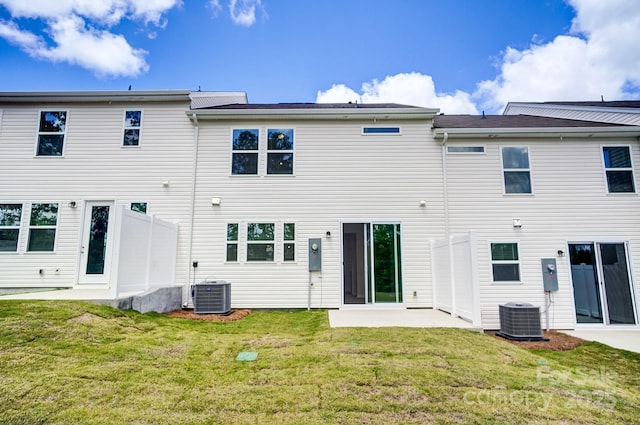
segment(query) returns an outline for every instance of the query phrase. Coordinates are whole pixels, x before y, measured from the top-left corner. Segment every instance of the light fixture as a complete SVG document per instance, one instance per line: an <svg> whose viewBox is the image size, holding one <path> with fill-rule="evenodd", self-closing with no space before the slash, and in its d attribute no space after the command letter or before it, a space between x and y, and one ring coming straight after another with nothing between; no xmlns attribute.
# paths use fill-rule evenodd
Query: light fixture
<svg viewBox="0 0 640 425"><path fill-rule="evenodd" d="M521 228L522 226L521 219L519 218L514 218L512 221L514 229L515 228Z"/></svg>
<svg viewBox="0 0 640 425"><path fill-rule="evenodd" d="M331 238L331 233L330 231L326 231L326 238Z"/></svg>
<svg viewBox="0 0 640 425"><path fill-rule="evenodd" d="M420 200L419 203L420 207L426 207L426 201L424 200Z"/></svg>
<svg viewBox="0 0 640 425"><path fill-rule="evenodd" d="M220 206L221 202L221 198L217 197L213 197L211 200L211 205L214 206Z"/></svg>
<svg viewBox="0 0 640 425"><path fill-rule="evenodd" d="M558 257L563 257L565 256L565 252L561 249L557 251L557 253Z"/></svg>
<svg viewBox="0 0 640 425"><path fill-rule="evenodd" d="M162 182L163 188L164 186L166 188L170 186L170 181L168 180L166 180Z"/></svg>
<svg viewBox="0 0 640 425"><path fill-rule="evenodd" d="M69 207L72 208L76 208L77 206L77 202L75 201L70 201L68 204Z"/></svg>

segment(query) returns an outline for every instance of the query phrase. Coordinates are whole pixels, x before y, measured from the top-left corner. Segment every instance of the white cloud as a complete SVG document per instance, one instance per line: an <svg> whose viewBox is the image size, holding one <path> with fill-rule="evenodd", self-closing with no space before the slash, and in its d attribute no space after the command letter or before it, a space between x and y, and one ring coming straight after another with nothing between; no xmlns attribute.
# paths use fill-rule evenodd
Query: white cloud
<svg viewBox="0 0 640 425"><path fill-rule="evenodd" d="M182 4L181 0L32 0L0 0L0 4L8 10L14 20L10 21L0 21L0 36L19 47L31 56L55 62L65 62L83 67L100 76L136 76L148 70L144 50L132 47L123 35L113 33L108 29L124 20L137 21L163 29L167 25L163 15L171 9ZM41 35L19 27L16 21L21 18L38 19L43 21L46 27ZM155 38L157 32L148 30L149 38Z"/></svg>
<svg viewBox="0 0 640 425"><path fill-rule="evenodd" d="M468 93L458 91L453 94L437 93L432 76L415 73L404 73L388 76L383 81L375 80L363 83L360 94L342 84L334 85L326 91L318 91L316 99L317 103L329 103L357 101L364 103L396 103L417 106L439 108L443 112L449 114L474 114L478 112Z"/></svg>
<svg viewBox="0 0 640 425"><path fill-rule="evenodd" d="M51 36L56 43L56 47L38 50L37 56L56 62L62 61L78 65L91 70L100 76L107 75L116 77L123 76L135 76L149 69L144 59L146 51L132 48L123 36L114 34L107 31L101 31L85 27L83 20L75 16L57 20L51 24Z"/></svg>
<svg viewBox="0 0 640 425"><path fill-rule="evenodd" d="M640 49L636 46L640 36L640 11L635 0L612 0L605 2L597 0L568 0L576 11L570 34L561 35L545 45L533 45L522 51L509 47L504 52L498 75L495 79L480 82L474 96L485 108L494 112L499 111L510 101L587 100L599 100L602 96L607 100L638 97L638 87L640 83ZM635 92L628 89L635 85Z"/></svg>
<svg viewBox="0 0 640 425"><path fill-rule="evenodd" d="M230 0L229 7L231 18L234 23L235 24L248 27L253 25L256 20L256 9L262 9L261 0Z"/></svg>

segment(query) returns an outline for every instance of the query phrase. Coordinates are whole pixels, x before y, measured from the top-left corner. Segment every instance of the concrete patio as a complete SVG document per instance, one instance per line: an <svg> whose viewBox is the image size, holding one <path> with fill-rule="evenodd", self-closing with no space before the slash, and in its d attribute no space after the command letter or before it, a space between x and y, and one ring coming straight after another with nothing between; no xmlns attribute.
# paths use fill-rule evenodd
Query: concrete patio
<svg viewBox="0 0 640 425"><path fill-rule="evenodd" d="M564 333L589 341L596 341L610 346L616 348L634 352L640 353L640 327L636 326L633 327L625 328L589 329L582 329L570 331L563 331Z"/></svg>
<svg viewBox="0 0 640 425"><path fill-rule="evenodd" d="M459 328L474 330L481 330L471 323L460 318L451 316L451 315L442 311L433 309L369 309L365 308L359 309L350 309L330 310L328 311L330 327L414 327L423 328L436 327Z"/></svg>

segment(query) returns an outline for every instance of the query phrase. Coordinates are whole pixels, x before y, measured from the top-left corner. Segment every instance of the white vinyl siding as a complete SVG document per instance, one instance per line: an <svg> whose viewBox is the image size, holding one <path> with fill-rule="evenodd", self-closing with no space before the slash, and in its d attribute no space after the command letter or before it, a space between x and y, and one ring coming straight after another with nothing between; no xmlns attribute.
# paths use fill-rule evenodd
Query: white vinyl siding
<svg viewBox="0 0 640 425"><path fill-rule="evenodd" d="M593 138L535 139L523 138L521 146L530 146L529 155L535 174L535 196L503 196L503 180L498 172L502 164L501 147L498 143L485 143L486 155L446 155L449 219L449 227L452 235L462 235L474 230L476 241L476 260L481 302L483 327L490 329L499 329L498 305L508 302L528 302L542 307L545 303L540 258L556 258L559 291L553 293L553 313L550 317L552 329L572 329L575 325L571 272L568 262L568 241L628 241L636 295L640 292L638 281L640 273L640 217L637 213L640 203L637 196L609 196L604 172L602 146L607 146L602 139ZM521 284L515 285L493 283L490 242L518 241ZM617 140L617 146L628 144L633 164L640 162L640 147L630 140ZM513 227L513 218L520 218L522 228ZM469 139L459 144L471 145L479 140ZM558 256L558 250L565 252L565 256Z"/></svg>
<svg viewBox="0 0 640 425"><path fill-rule="evenodd" d="M362 136L362 128L369 125L369 120L319 120L282 118L256 126L251 120L199 120L199 152L193 247L193 258L201 260L197 276L213 276L233 282L232 306L252 308L298 308L307 306L309 293L308 238L322 238L322 272L312 275L311 307L337 308L343 304L341 231L343 222L402 223L402 272L405 305L413 307L432 307L432 294L429 240L444 237L441 146L429 136L431 121L393 120L387 126L402 127L402 135L392 135L394 156L390 156L389 136ZM230 137L234 129L253 129L260 128L261 141L265 139L267 129L295 129L295 177L241 178L230 174L230 159L220 152L230 152ZM274 262L246 261L246 223L276 223ZM238 263L226 262L226 223L239 223ZM284 261L284 223L295 223L295 261ZM266 145L262 143L260 170L265 171ZM211 196L222 199L220 207L211 207ZM421 199L428 199L428 208L420 207Z"/></svg>
<svg viewBox="0 0 640 425"><path fill-rule="evenodd" d="M54 252L30 252L26 255L0 255L0 287L70 287L78 283L78 260L85 200L115 200L115 207L124 206L128 209L133 202L146 201L157 218L179 223L176 283L188 282L191 262L188 257L188 242L192 179L194 129L184 111L189 109L188 102L126 104L115 102L111 105L79 104L3 106L2 128L0 139L0 202L11 204L23 203L23 214L18 253L26 253L28 244L29 207L31 203L59 203L59 209ZM41 111L64 111L69 111L64 139L64 161L33 159ZM144 110L144 149L122 149L123 110ZM163 187L163 181L170 181L170 187ZM69 206L70 201L76 201L75 209Z"/></svg>

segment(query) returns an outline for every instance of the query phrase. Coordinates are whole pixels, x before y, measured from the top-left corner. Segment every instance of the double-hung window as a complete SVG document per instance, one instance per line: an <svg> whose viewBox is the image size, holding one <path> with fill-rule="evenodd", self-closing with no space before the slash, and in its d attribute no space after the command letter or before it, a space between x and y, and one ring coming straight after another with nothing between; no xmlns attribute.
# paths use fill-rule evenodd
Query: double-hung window
<svg viewBox="0 0 640 425"><path fill-rule="evenodd" d="M284 242L283 245L283 261L287 262L291 262L295 261L295 223L284 223L283 228L283 238Z"/></svg>
<svg viewBox="0 0 640 425"><path fill-rule="evenodd" d="M138 110L126 110L124 118L124 125L123 146L139 146L140 141L141 131L142 111Z"/></svg>
<svg viewBox="0 0 640 425"><path fill-rule="evenodd" d="M226 258L226 262L238 262L238 243L239 227L238 223L227 223L227 231Z"/></svg>
<svg viewBox="0 0 640 425"><path fill-rule="evenodd" d="M67 118L68 114L67 111L41 111L38 130L38 136L36 154L38 156L62 156L63 152Z"/></svg>
<svg viewBox="0 0 640 425"><path fill-rule="evenodd" d="M607 183L609 193L635 193L635 188L633 170L631 159L630 148L627 146L604 146L602 150Z"/></svg>
<svg viewBox="0 0 640 425"><path fill-rule="evenodd" d="M49 252L54 251L58 213L58 203L35 203L31 205L31 211L29 227L28 251L42 251Z"/></svg>
<svg viewBox="0 0 640 425"><path fill-rule="evenodd" d="M247 262L273 262L274 258L275 244L274 245L275 235L275 223L247 223Z"/></svg>
<svg viewBox="0 0 640 425"><path fill-rule="evenodd" d="M16 252L18 248L22 211L22 204L0 204L0 252Z"/></svg>
<svg viewBox="0 0 640 425"><path fill-rule="evenodd" d="M233 129L232 152L232 165L231 169L233 175L258 175L259 153L259 129Z"/></svg>
<svg viewBox="0 0 640 425"><path fill-rule="evenodd" d="M518 243L491 243L491 255L493 282L520 282L520 269L518 249Z"/></svg>
<svg viewBox="0 0 640 425"><path fill-rule="evenodd" d="M267 129L267 174L293 174L294 139L294 134L293 129Z"/></svg>
<svg viewBox="0 0 640 425"><path fill-rule="evenodd" d="M511 146L509 147L502 147L502 162L505 192L508 194L528 194L532 193L531 179L528 148L526 147L517 147Z"/></svg>

